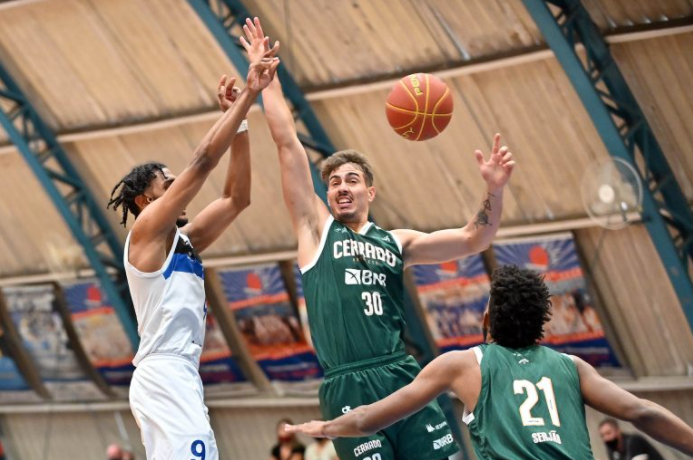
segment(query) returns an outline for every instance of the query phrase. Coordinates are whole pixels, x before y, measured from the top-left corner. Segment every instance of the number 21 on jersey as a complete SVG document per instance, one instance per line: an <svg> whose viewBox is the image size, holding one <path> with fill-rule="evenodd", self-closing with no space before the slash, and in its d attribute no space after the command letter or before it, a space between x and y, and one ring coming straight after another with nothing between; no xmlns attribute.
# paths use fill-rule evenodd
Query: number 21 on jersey
<svg viewBox="0 0 693 460"><path fill-rule="evenodd" d="M551 379L547 377L543 377L536 385L527 380L515 380L513 383L513 390L515 395L526 393L527 397L525 401L520 405L519 410L523 425L526 426L545 426L544 418L532 416L531 410L536 405L539 400L537 388L543 392L553 426L560 427L560 420L558 412L552 383Z"/></svg>

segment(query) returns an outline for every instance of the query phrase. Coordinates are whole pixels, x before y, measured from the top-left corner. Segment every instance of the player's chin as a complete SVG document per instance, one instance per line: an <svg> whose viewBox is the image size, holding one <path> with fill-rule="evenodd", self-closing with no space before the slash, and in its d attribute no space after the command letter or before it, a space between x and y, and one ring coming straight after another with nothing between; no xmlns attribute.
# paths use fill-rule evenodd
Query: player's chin
<svg viewBox="0 0 693 460"><path fill-rule="evenodd" d="M344 210L337 208L334 213L336 221L345 222L350 222L354 220L357 213L354 209L348 209Z"/></svg>
<svg viewBox="0 0 693 460"><path fill-rule="evenodd" d="M176 226L179 228L183 227L189 223L189 222L188 218L184 216L181 216L177 218L176 222Z"/></svg>

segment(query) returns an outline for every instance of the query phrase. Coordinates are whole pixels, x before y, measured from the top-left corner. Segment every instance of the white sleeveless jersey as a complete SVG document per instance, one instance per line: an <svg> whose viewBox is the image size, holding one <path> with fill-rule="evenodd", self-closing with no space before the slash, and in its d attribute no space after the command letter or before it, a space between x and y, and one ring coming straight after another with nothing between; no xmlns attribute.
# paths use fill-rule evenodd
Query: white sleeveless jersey
<svg viewBox="0 0 693 460"><path fill-rule="evenodd" d="M201 260L192 247L188 237L176 229L176 234L167 258L162 268L154 272L141 272L129 263L128 255L130 238L128 234L124 250L124 264L138 323L138 332L141 340L138 351L133 361L135 367L149 354L169 354L182 356L190 359L198 369L204 338L207 309L204 285L204 270Z"/></svg>

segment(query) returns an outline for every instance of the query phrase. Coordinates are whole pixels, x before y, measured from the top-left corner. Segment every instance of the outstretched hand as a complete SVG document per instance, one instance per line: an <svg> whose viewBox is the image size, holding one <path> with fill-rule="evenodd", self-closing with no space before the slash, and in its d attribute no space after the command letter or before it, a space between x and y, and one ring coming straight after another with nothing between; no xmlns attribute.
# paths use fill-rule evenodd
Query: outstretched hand
<svg viewBox="0 0 693 460"><path fill-rule="evenodd" d="M508 182L516 162L512 159L512 155L507 146L500 147L500 133L495 133L491 155L487 162L484 158L484 153L480 150L476 150L475 154L482 177L490 190L497 190L502 188Z"/></svg>
<svg viewBox="0 0 693 460"><path fill-rule="evenodd" d="M256 16L252 22L248 17L243 27L243 28L246 37L240 36L240 42L248 54L249 61L252 63L258 61L263 58L265 53L270 50L269 43L269 37L265 36L259 19Z"/></svg>
<svg viewBox="0 0 693 460"><path fill-rule="evenodd" d="M217 95L220 108L225 113L234 103L240 93L240 88L234 86L236 79L235 77L227 77L227 75L223 75L220 80Z"/></svg>
<svg viewBox="0 0 693 460"><path fill-rule="evenodd" d="M321 421L313 421L297 425L285 424L284 430L288 433L303 433L309 436L316 438L322 438L335 439L324 434L324 427L327 422Z"/></svg>
<svg viewBox="0 0 693 460"><path fill-rule="evenodd" d="M260 60L251 63L248 72L246 88L252 92L258 93L268 86L274 77L280 61L275 55L279 48L279 44L277 41L274 47L265 52Z"/></svg>

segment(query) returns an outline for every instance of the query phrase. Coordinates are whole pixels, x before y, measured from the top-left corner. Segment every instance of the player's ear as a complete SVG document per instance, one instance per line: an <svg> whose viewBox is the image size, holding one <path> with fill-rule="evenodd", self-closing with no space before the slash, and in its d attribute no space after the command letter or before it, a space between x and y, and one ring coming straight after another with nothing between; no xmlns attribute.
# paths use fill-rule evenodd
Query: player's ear
<svg viewBox="0 0 693 460"><path fill-rule="evenodd" d="M135 197L135 203L141 211L142 210L143 210L146 205L152 200L148 198L144 195L142 194Z"/></svg>
<svg viewBox="0 0 693 460"><path fill-rule="evenodd" d="M371 202L373 201L376 195L376 191L375 186L372 186L368 187L368 201Z"/></svg>

